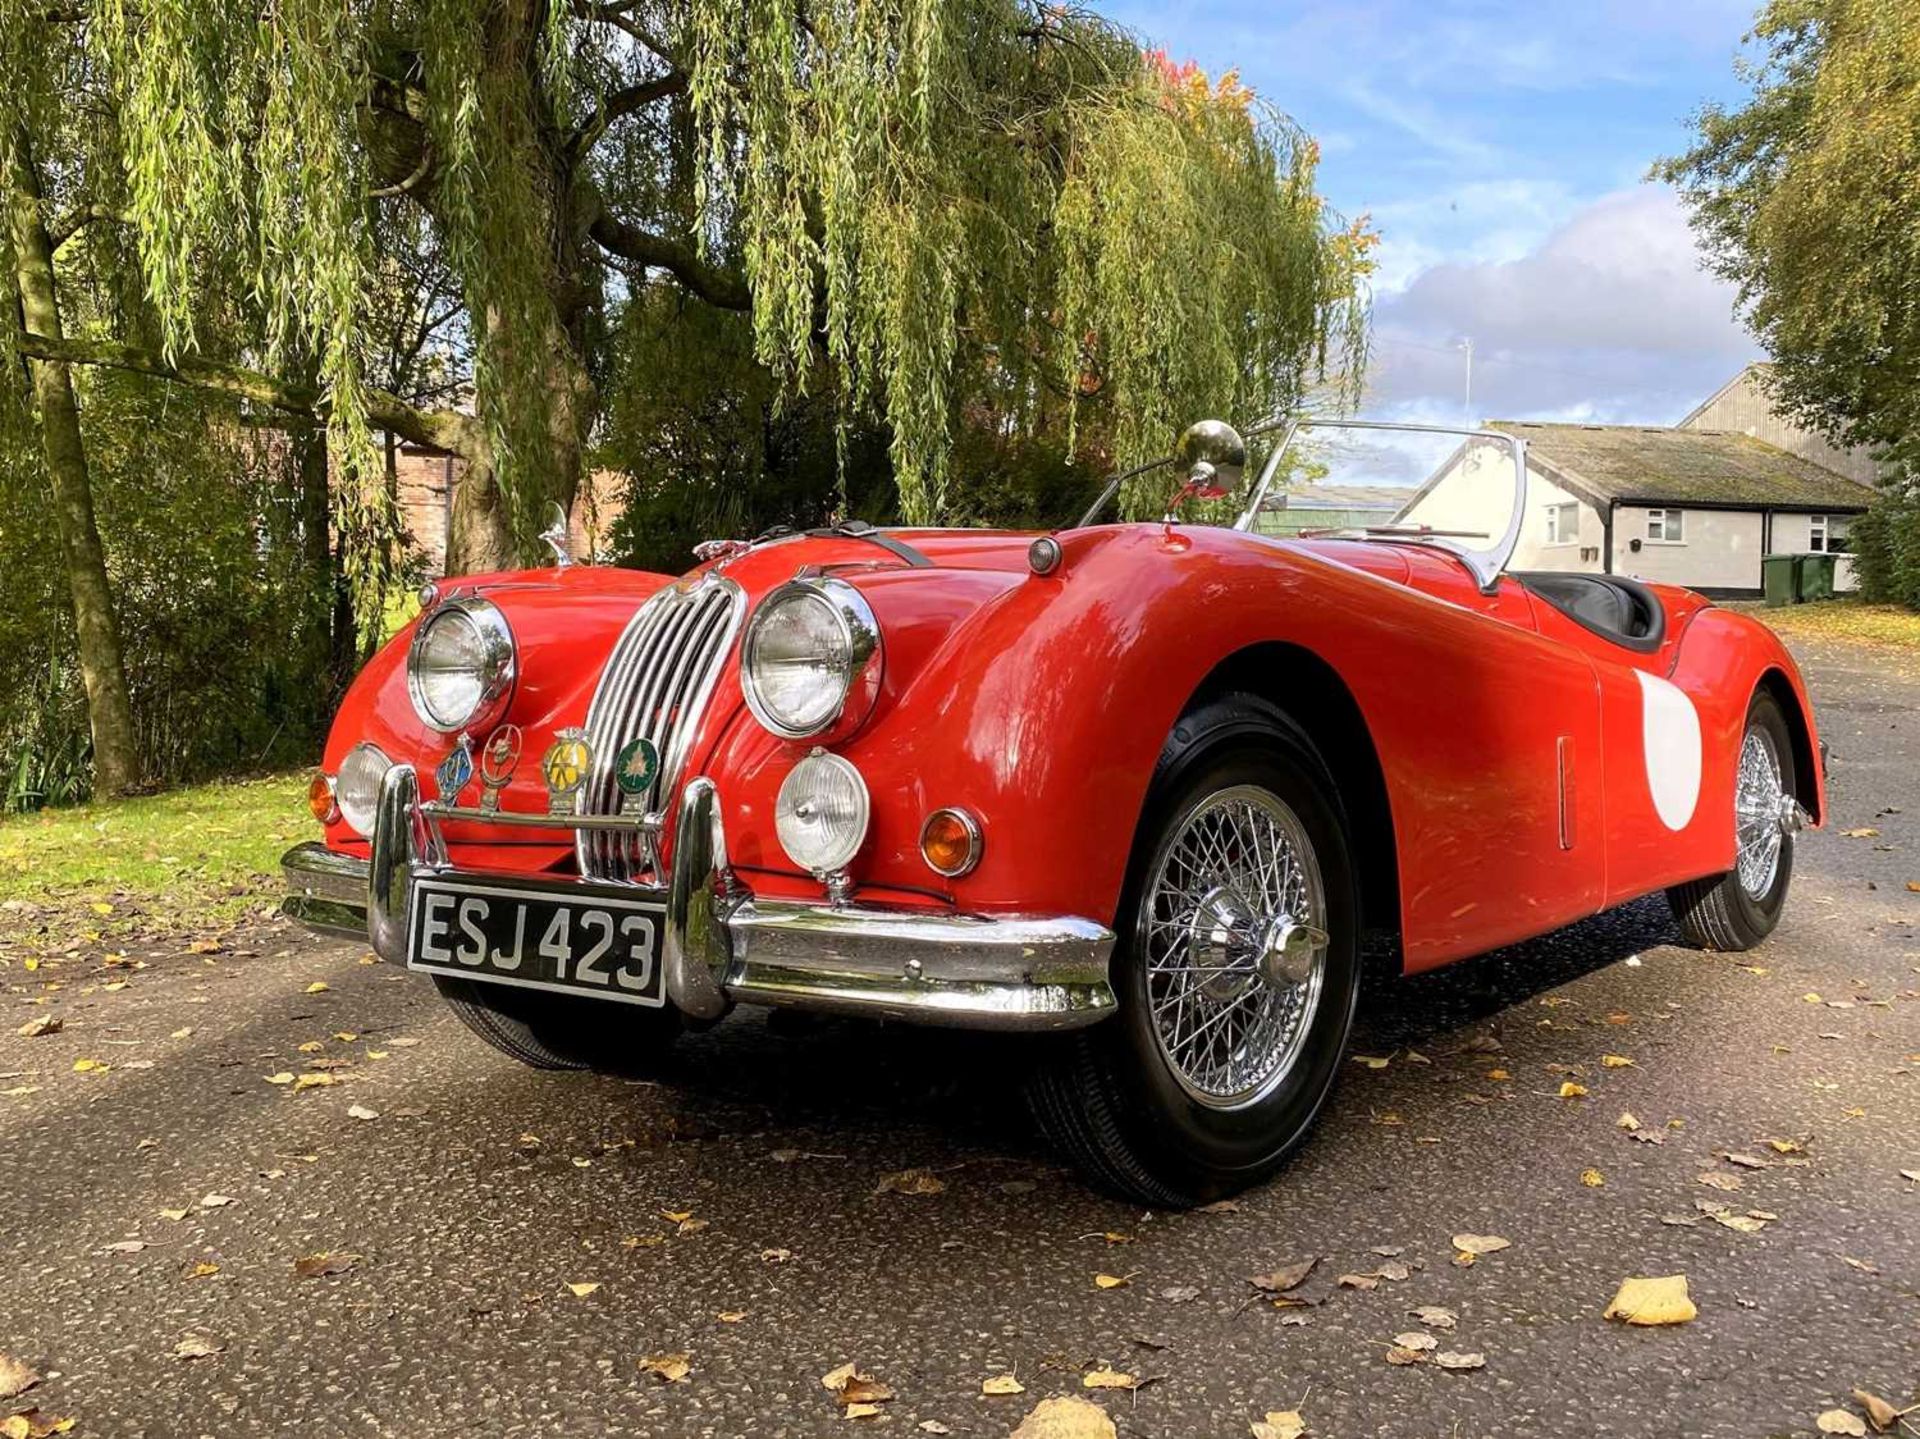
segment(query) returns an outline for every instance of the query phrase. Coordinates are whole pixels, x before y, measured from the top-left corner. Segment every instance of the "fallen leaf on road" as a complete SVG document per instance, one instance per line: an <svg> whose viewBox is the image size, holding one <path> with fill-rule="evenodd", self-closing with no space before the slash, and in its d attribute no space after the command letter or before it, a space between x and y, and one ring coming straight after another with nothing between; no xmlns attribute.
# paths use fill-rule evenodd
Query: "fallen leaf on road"
<svg viewBox="0 0 1920 1439"><path fill-rule="evenodd" d="M1212 1214L1235 1213L1241 1212L1242 1206L1238 1201L1231 1199L1221 1199L1201 1206L1193 1212L1203 1214Z"/></svg>
<svg viewBox="0 0 1920 1439"><path fill-rule="evenodd" d="M1608 1069L1634 1067L1635 1061L1628 1057L1610 1053L1602 1055L1601 1062L1602 1066Z"/></svg>
<svg viewBox="0 0 1920 1439"><path fill-rule="evenodd" d="M1727 1192L1737 1191L1743 1187L1743 1182L1740 1176L1720 1171L1708 1171L1697 1176L1698 1182Z"/></svg>
<svg viewBox="0 0 1920 1439"><path fill-rule="evenodd" d="M282 1071L265 1077L265 1081L270 1084L279 1086L290 1085L295 1082L296 1077L292 1072Z"/></svg>
<svg viewBox="0 0 1920 1439"><path fill-rule="evenodd" d="M28 1038L60 1033L64 1023L63 1019L52 1015L43 1014L27 1021L15 1030L17 1036Z"/></svg>
<svg viewBox="0 0 1920 1439"><path fill-rule="evenodd" d="M1284 1265L1268 1274L1250 1276L1248 1282L1259 1291L1270 1293L1281 1293L1298 1287L1311 1273L1318 1263L1318 1256Z"/></svg>
<svg viewBox="0 0 1920 1439"><path fill-rule="evenodd" d="M1493 1068L1486 1073L1485 1078L1491 1082L1505 1082L1511 1080L1511 1072L1504 1068Z"/></svg>
<svg viewBox="0 0 1920 1439"><path fill-rule="evenodd" d="M1380 1070L1389 1066L1391 1056L1381 1057L1361 1055L1352 1055L1352 1061L1359 1063L1372 1070Z"/></svg>
<svg viewBox="0 0 1920 1439"><path fill-rule="evenodd" d="M133 1240L125 1240L108 1244L100 1251L106 1253L118 1253L127 1254L140 1252L149 1246L145 1241Z"/></svg>
<svg viewBox="0 0 1920 1439"><path fill-rule="evenodd" d="M1405 1367L1425 1363L1429 1356L1421 1351L1396 1345L1388 1348L1385 1353L1385 1360L1390 1366Z"/></svg>
<svg viewBox="0 0 1920 1439"><path fill-rule="evenodd" d="M350 1106L347 1113L350 1118L359 1121L370 1121L379 1119L379 1112L363 1105L357 1103Z"/></svg>
<svg viewBox="0 0 1920 1439"><path fill-rule="evenodd" d="M1723 1155L1726 1161L1742 1168L1757 1169L1769 1167L1771 1162L1763 1157L1739 1152L1730 1152Z"/></svg>
<svg viewBox="0 0 1920 1439"><path fill-rule="evenodd" d="M1920 1183L1920 1169L1903 1169L1899 1171L1901 1177L1916 1183Z"/></svg>
<svg viewBox="0 0 1920 1439"><path fill-rule="evenodd" d="M687 1382L691 1366L689 1353L676 1352L655 1354L642 1357L638 1362L639 1370L651 1374L660 1382L666 1384Z"/></svg>
<svg viewBox="0 0 1920 1439"><path fill-rule="evenodd" d="M83 1058L75 1060L72 1066L73 1071L81 1073L98 1072L106 1072L110 1066L91 1058Z"/></svg>
<svg viewBox="0 0 1920 1439"><path fill-rule="evenodd" d="M25 1364L9 1355L0 1354L0 1400L9 1400L25 1392L41 1381L41 1375Z"/></svg>
<svg viewBox="0 0 1920 1439"><path fill-rule="evenodd" d="M1511 1241L1501 1236L1470 1233L1461 1233L1451 1236L1454 1250L1478 1257L1500 1251L1510 1247Z"/></svg>
<svg viewBox="0 0 1920 1439"><path fill-rule="evenodd" d="M981 1394L991 1396L1016 1395L1025 1392L1025 1387L1013 1374L1006 1374L983 1380L981 1387Z"/></svg>
<svg viewBox="0 0 1920 1439"><path fill-rule="evenodd" d="M1338 1287L1357 1289L1363 1291L1371 1291L1378 1287L1381 1278L1376 1274L1344 1274L1339 1276L1336 1282Z"/></svg>
<svg viewBox="0 0 1920 1439"><path fill-rule="evenodd" d="M220 1267L217 1263L203 1260L193 1264L185 1272L185 1277L192 1279L215 1277L220 1271Z"/></svg>
<svg viewBox="0 0 1920 1439"><path fill-rule="evenodd" d="M1585 1086L1570 1080L1561 1082L1558 1092L1558 1097L1565 1098L1576 1098L1588 1096L1589 1091Z"/></svg>
<svg viewBox="0 0 1920 1439"><path fill-rule="evenodd" d="M217 1193L208 1193L199 1200L200 1207L210 1209L228 1206L235 1202L232 1197Z"/></svg>
<svg viewBox="0 0 1920 1439"><path fill-rule="evenodd" d="M843 1407L843 1418L850 1420L859 1420L879 1417L883 1412L877 1404L864 1401L856 1401Z"/></svg>
<svg viewBox="0 0 1920 1439"><path fill-rule="evenodd" d="M1027 1415L1013 1432L1009 1439L1117 1439L1117 1431L1113 1422L1099 1406L1075 1396L1061 1396L1044 1400Z"/></svg>
<svg viewBox="0 0 1920 1439"><path fill-rule="evenodd" d="M1840 831L1841 837L1856 838L1868 838L1877 837L1880 832L1877 828L1869 827L1858 827Z"/></svg>
<svg viewBox="0 0 1920 1439"><path fill-rule="evenodd" d="M715 1315L718 1322L730 1324L736 1324L745 1320L748 1316L749 1311L739 1310L730 1310L726 1311L720 1311Z"/></svg>
<svg viewBox="0 0 1920 1439"><path fill-rule="evenodd" d="M568 1282L565 1287L577 1298L585 1298L596 1292L601 1286L601 1282Z"/></svg>
<svg viewBox="0 0 1920 1439"><path fill-rule="evenodd" d="M320 1252L297 1258L293 1267L296 1276L302 1278L315 1278L329 1276L345 1272L357 1266L361 1258L358 1254L342 1252Z"/></svg>
<svg viewBox="0 0 1920 1439"><path fill-rule="evenodd" d="M311 1072L299 1075L294 1081L293 1092L300 1092L313 1088L334 1086L340 1082L337 1076L329 1072Z"/></svg>
<svg viewBox="0 0 1920 1439"><path fill-rule="evenodd" d="M951 1428L938 1420L928 1419L920 1422L916 1427L923 1432L936 1435L947 1435L952 1433Z"/></svg>
<svg viewBox="0 0 1920 1439"><path fill-rule="evenodd" d="M913 1168L884 1175L874 1189L874 1194L891 1193L906 1195L934 1195L944 1192L947 1187L945 1182L925 1168Z"/></svg>
<svg viewBox="0 0 1920 1439"><path fill-rule="evenodd" d="M1434 1356L1434 1363L1442 1369L1458 1371L1475 1370L1485 1367L1486 1362L1485 1354L1477 1352L1464 1353L1451 1351L1445 1351Z"/></svg>
<svg viewBox="0 0 1920 1439"><path fill-rule="evenodd" d="M1081 1380L1083 1387L1090 1389L1114 1389L1131 1390L1139 1387L1140 1381L1137 1376L1104 1365L1099 1368L1084 1374Z"/></svg>
<svg viewBox="0 0 1920 1439"><path fill-rule="evenodd" d="M308 985L304 991L307 995L329 992L330 986L322 981L316 981Z"/></svg>
<svg viewBox="0 0 1920 1439"><path fill-rule="evenodd" d="M209 954L221 952L221 945L217 940L207 939L197 939L190 942L188 952L196 954Z"/></svg>
<svg viewBox="0 0 1920 1439"><path fill-rule="evenodd" d="M177 1222L184 1220L190 1211L185 1208L164 1208L158 1211L160 1216L170 1221Z"/></svg>
<svg viewBox="0 0 1920 1439"><path fill-rule="evenodd" d="M1602 1171L1596 1168L1588 1168L1581 1172L1580 1179L1583 1186L1596 1188L1605 1185L1605 1177Z"/></svg>
<svg viewBox="0 0 1920 1439"><path fill-rule="evenodd" d="M1685 1274L1661 1277L1633 1277L1623 1281L1615 1297L1607 1307L1603 1317L1638 1326L1674 1325L1689 1322L1697 1317L1697 1308L1691 1300Z"/></svg>
<svg viewBox="0 0 1920 1439"><path fill-rule="evenodd" d="M1851 1397L1865 1409L1870 1422L1876 1431L1883 1432L1893 1428L1907 1412L1913 1409L1897 1410L1887 1401L1868 1391L1855 1389Z"/></svg>
<svg viewBox="0 0 1920 1439"><path fill-rule="evenodd" d="M1865 1420L1847 1410L1835 1408L1821 1413L1816 1420L1816 1426L1823 1434L1862 1436L1868 1434Z"/></svg>
<svg viewBox="0 0 1920 1439"><path fill-rule="evenodd" d="M1410 1315L1427 1327L1451 1331L1455 1326L1458 1317L1455 1312L1447 1308L1436 1306L1421 1306L1408 1311Z"/></svg>
<svg viewBox="0 0 1920 1439"><path fill-rule="evenodd" d="M1182 1303L1189 1302L1197 1298L1201 1292L1199 1288L1194 1286L1170 1286L1159 1291L1159 1296L1163 1299L1173 1303Z"/></svg>
<svg viewBox="0 0 1920 1439"><path fill-rule="evenodd" d="M208 1336L196 1333L190 1333L180 1338L173 1351L173 1357L184 1360L190 1360L218 1355L225 1348L223 1343Z"/></svg>
<svg viewBox="0 0 1920 1439"><path fill-rule="evenodd" d="M1109 1290L1127 1286L1130 1282L1128 1277L1111 1275L1106 1273L1096 1273L1093 1281L1097 1288L1104 1290Z"/></svg>
<svg viewBox="0 0 1920 1439"><path fill-rule="evenodd" d="M1776 1139L1768 1140L1768 1146L1778 1153L1785 1155L1794 1155L1804 1153L1804 1147L1797 1141L1789 1139Z"/></svg>
<svg viewBox="0 0 1920 1439"><path fill-rule="evenodd" d="M1269 1411L1262 1420L1253 1422L1250 1427L1253 1439L1299 1439L1308 1432L1308 1425L1297 1411Z"/></svg>
<svg viewBox="0 0 1920 1439"><path fill-rule="evenodd" d="M1410 1331L1395 1336L1394 1343L1397 1347L1417 1351L1423 1351L1437 1349L1439 1341L1431 1334L1417 1331Z"/></svg>
<svg viewBox="0 0 1920 1439"><path fill-rule="evenodd" d="M53 1436L67 1433L73 1429L76 1421L70 1417L42 1416L37 1407L0 1419L0 1439L49 1439Z"/></svg>

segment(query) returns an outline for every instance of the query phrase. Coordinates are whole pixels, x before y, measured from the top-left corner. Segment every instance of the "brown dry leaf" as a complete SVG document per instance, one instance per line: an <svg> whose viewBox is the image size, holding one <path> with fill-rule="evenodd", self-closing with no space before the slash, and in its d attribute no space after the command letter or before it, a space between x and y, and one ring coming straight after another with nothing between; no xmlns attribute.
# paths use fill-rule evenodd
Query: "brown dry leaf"
<svg viewBox="0 0 1920 1439"><path fill-rule="evenodd" d="M1721 1212L1710 1215L1715 1221L1738 1232L1751 1234L1761 1232L1768 1221L1760 1217L1758 1213L1751 1213L1743 1215Z"/></svg>
<svg viewBox="0 0 1920 1439"><path fill-rule="evenodd" d="M1865 1436L1867 1432L1866 1422L1848 1410L1834 1408L1821 1413L1815 1421L1819 1431L1825 1434L1856 1436Z"/></svg>
<svg viewBox="0 0 1920 1439"><path fill-rule="evenodd" d="M981 1394L989 1396L1015 1395L1025 1392L1025 1387L1013 1374L1006 1374L987 1379L981 1383Z"/></svg>
<svg viewBox="0 0 1920 1439"><path fill-rule="evenodd" d="M1614 1069L1619 1068L1634 1067L1635 1061L1628 1057L1609 1053L1602 1056L1601 1063L1604 1068Z"/></svg>
<svg viewBox="0 0 1920 1439"><path fill-rule="evenodd" d="M1855 1389L1851 1397L1866 1410L1868 1418L1876 1431L1883 1432L1893 1428L1908 1410L1897 1410L1887 1401L1868 1391Z"/></svg>
<svg viewBox="0 0 1920 1439"><path fill-rule="evenodd" d="M748 1316L749 1311L738 1310L717 1311L716 1318L718 1322L729 1324L736 1324L745 1320Z"/></svg>
<svg viewBox="0 0 1920 1439"><path fill-rule="evenodd" d="M137 1253L148 1247L147 1242L138 1240L124 1240L111 1243L103 1247L101 1252L126 1254Z"/></svg>
<svg viewBox="0 0 1920 1439"><path fill-rule="evenodd" d="M1089 1389L1116 1389L1131 1390L1139 1387L1140 1381L1137 1376L1104 1365L1099 1368L1084 1374L1082 1378L1082 1386Z"/></svg>
<svg viewBox="0 0 1920 1439"><path fill-rule="evenodd" d="M265 1082L278 1086L282 1086L294 1084L296 1077L292 1072L282 1071L265 1077Z"/></svg>
<svg viewBox="0 0 1920 1439"><path fill-rule="evenodd" d="M1376 1274L1342 1274L1336 1281L1338 1287L1357 1289L1363 1291L1371 1291L1378 1287L1381 1278Z"/></svg>
<svg viewBox="0 0 1920 1439"><path fill-rule="evenodd" d="M1267 1274L1250 1276L1248 1282L1258 1290L1268 1293L1281 1293L1298 1287L1311 1273L1318 1263L1318 1256L1287 1264Z"/></svg>
<svg viewBox="0 0 1920 1439"><path fill-rule="evenodd" d="M209 954L221 952L221 945L217 940L209 939L197 939L190 942L188 952L196 954Z"/></svg>
<svg viewBox="0 0 1920 1439"><path fill-rule="evenodd" d="M308 985L304 992L307 994L316 994L328 992L331 986L322 981L316 981Z"/></svg>
<svg viewBox="0 0 1920 1439"><path fill-rule="evenodd" d="M891 1401L895 1396L894 1391L884 1383L865 1375L855 1374L838 1391L839 1400L844 1405L872 1405Z"/></svg>
<svg viewBox="0 0 1920 1439"><path fill-rule="evenodd" d="M857 1364L849 1362L823 1374L820 1380L822 1387L836 1395L844 1385L854 1378L857 1372Z"/></svg>
<svg viewBox="0 0 1920 1439"><path fill-rule="evenodd" d="M878 1417L883 1412L877 1404L862 1401L849 1404L843 1408L843 1417L848 1420L860 1420Z"/></svg>
<svg viewBox="0 0 1920 1439"><path fill-rule="evenodd" d="M874 1194L891 1193L906 1195L934 1195L944 1192L947 1187L944 1181L925 1168L913 1168L884 1175L874 1189Z"/></svg>
<svg viewBox="0 0 1920 1439"><path fill-rule="evenodd" d="M161 1217L173 1222L179 1222L184 1220L190 1211L185 1208L164 1208L158 1211Z"/></svg>
<svg viewBox="0 0 1920 1439"><path fill-rule="evenodd" d="M1159 1297L1171 1303L1186 1303L1198 1298L1201 1291L1197 1286L1168 1286L1159 1291Z"/></svg>
<svg viewBox="0 0 1920 1439"><path fill-rule="evenodd" d="M1389 1261L1379 1266L1374 1273L1378 1278L1397 1282L1407 1280L1411 1275L1411 1268L1405 1264L1395 1261Z"/></svg>
<svg viewBox="0 0 1920 1439"><path fill-rule="evenodd" d="M1685 1274L1661 1277L1632 1277L1623 1281L1616 1295L1604 1312L1604 1317L1639 1326L1675 1325L1689 1322L1697 1317L1698 1310L1691 1299Z"/></svg>
<svg viewBox="0 0 1920 1439"><path fill-rule="evenodd" d="M1767 1141L1769 1147L1777 1153L1784 1155L1795 1155L1804 1153L1804 1146L1795 1140L1774 1138Z"/></svg>
<svg viewBox="0 0 1920 1439"><path fill-rule="evenodd" d="M1450 1351L1435 1354L1433 1362L1440 1368L1453 1371L1477 1370L1485 1367L1486 1361L1484 1353L1474 1352L1465 1353Z"/></svg>
<svg viewBox="0 0 1920 1439"><path fill-rule="evenodd" d="M1511 1241L1501 1236L1470 1233L1459 1233L1452 1236L1454 1250L1478 1257L1509 1248Z"/></svg>
<svg viewBox="0 0 1920 1439"><path fill-rule="evenodd" d="M1487 1072L1485 1078L1491 1082L1505 1082L1511 1080L1511 1072L1504 1068L1494 1068Z"/></svg>
<svg viewBox="0 0 1920 1439"><path fill-rule="evenodd" d="M1727 1162L1743 1168L1752 1169L1759 1169L1769 1167L1772 1162L1763 1157L1746 1153L1736 1152L1729 1152L1723 1156Z"/></svg>
<svg viewBox="0 0 1920 1439"><path fill-rule="evenodd" d="M210 1192L202 1197L199 1203L202 1209L211 1209L225 1207L235 1202L231 1197L223 1194Z"/></svg>
<svg viewBox="0 0 1920 1439"><path fill-rule="evenodd" d="M639 1369L643 1372L652 1374L658 1381L664 1384L687 1382L691 1367L690 1354L683 1352L653 1354L642 1357L638 1362Z"/></svg>
<svg viewBox="0 0 1920 1439"><path fill-rule="evenodd" d="M215 1277L220 1271L220 1267L217 1263L209 1261L197 1261L185 1273L185 1277L192 1279Z"/></svg>
<svg viewBox="0 0 1920 1439"><path fill-rule="evenodd" d="M1561 1082L1558 1092L1558 1097L1565 1098L1576 1098L1588 1096L1589 1091L1585 1086L1570 1080Z"/></svg>
<svg viewBox="0 0 1920 1439"><path fill-rule="evenodd" d="M1596 1168L1588 1168L1581 1172L1580 1179L1583 1186L1596 1188L1601 1187L1605 1184L1605 1177L1602 1171Z"/></svg>
<svg viewBox="0 0 1920 1439"><path fill-rule="evenodd" d="M1236 1213L1241 1212L1242 1206L1238 1201L1231 1199L1221 1199L1198 1207L1194 1212L1201 1214L1213 1214Z"/></svg>
<svg viewBox="0 0 1920 1439"><path fill-rule="evenodd" d="M1740 1176L1720 1171L1708 1171L1697 1176L1697 1182L1728 1192L1740 1190L1744 1185Z"/></svg>
<svg viewBox="0 0 1920 1439"><path fill-rule="evenodd" d="M1250 1426L1253 1439L1299 1439L1308 1432L1308 1425L1297 1411L1269 1411L1262 1420L1253 1422Z"/></svg>
<svg viewBox="0 0 1920 1439"><path fill-rule="evenodd" d="M1856 838L1868 838L1877 837L1880 832L1876 827L1857 827L1840 831L1841 837Z"/></svg>
<svg viewBox="0 0 1920 1439"><path fill-rule="evenodd" d="M1421 1306L1407 1312L1427 1327L1450 1331L1456 1326L1457 1314L1449 1309L1437 1306Z"/></svg>
<svg viewBox="0 0 1920 1439"><path fill-rule="evenodd" d="M18 1037L29 1038L55 1034L62 1030L64 1023L63 1019L49 1014L42 1014L25 1022L14 1031Z"/></svg>
<svg viewBox="0 0 1920 1439"><path fill-rule="evenodd" d="M1389 1066L1391 1056L1384 1057L1360 1055L1356 1054L1351 1057L1353 1061L1359 1063L1372 1070L1380 1070Z"/></svg>
<svg viewBox="0 0 1920 1439"><path fill-rule="evenodd" d="M225 1345L220 1341L205 1335L196 1333L190 1333L180 1338L173 1351L173 1357L184 1360L192 1360L216 1355L223 1351Z"/></svg>
<svg viewBox="0 0 1920 1439"><path fill-rule="evenodd" d="M311 1072L299 1075L294 1081L293 1092L299 1092L313 1088L334 1086L340 1082L337 1076L329 1072Z"/></svg>
<svg viewBox="0 0 1920 1439"><path fill-rule="evenodd" d="M1106 1273L1096 1273L1093 1281L1097 1288L1104 1290L1109 1290L1127 1286L1130 1282L1128 1277L1111 1275Z"/></svg>
<svg viewBox="0 0 1920 1439"><path fill-rule="evenodd" d="M297 1258L294 1264L294 1273L301 1278L319 1278L346 1272L357 1266L361 1258L358 1254L342 1252L321 1252Z"/></svg>
<svg viewBox="0 0 1920 1439"><path fill-rule="evenodd" d="M589 1297L601 1287L601 1282L595 1281L588 1282L567 1282L565 1286L576 1298L582 1298Z"/></svg>
<svg viewBox="0 0 1920 1439"><path fill-rule="evenodd" d="M1630 1133L1639 1131L1642 1127L1640 1121L1630 1112L1624 1110L1615 1122L1617 1127Z"/></svg>
<svg viewBox="0 0 1920 1439"><path fill-rule="evenodd" d="M928 1419L920 1422L916 1427L923 1432L936 1435L948 1435L952 1433L951 1428L940 1421L933 1419Z"/></svg>
<svg viewBox="0 0 1920 1439"><path fill-rule="evenodd" d="M311 1055L323 1053L325 1048L324 1042L320 1040L309 1040L296 1046L298 1052Z"/></svg>
<svg viewBox="0 0 1920 1439"><path fill-rule="evenodd" d="M1427 1362L1429 1356L1421 1351L1396 1345L1388 1348L1385 1354L1385 1360L1390 1366L1405 1367Z"/></svg>
<svg viewBox="0 0 1920 1439"><path fill-rule="evenodd" d="M1432 1334L1416 1331L1410 1331L1395 1336L1394 1343L1399 1348L1416 1351L1424 1351L1436 1349L1439 1342Z"/></svg>
<svg viewBox="0 0 1920 1439"><path fill-rule="evenodd" d="M41 1381L42 1376L30 1367L9 1355L0 1354L0 1400L9 1400L25 1392Z"/></svg>
<svg viewBox="0 0 1920 1439"><path fill-rule="evenodd" d="M1076 1396L1060 1396L1041 1401L1011 1434L1010 1439L1117 1439L1117 1430L1112 1420L1099 1406Z"/></svg>
<svg viewBox="0 0 1920 1439"><path fill-rule="evenodd" d="M43 1416L37 1406L0 1420L0 1439L50 1439L54 1436L66 1434L74 1428L76 1421L71 1417Z"/></svg>
<svg viewBox="0 0 1920 1439"><path fill-rule="evenodd" d="M361 1104L357 1103L349 1106L347 1113L350 1118L359 1121L371 1121L379 1119L379 1112Z"/></svg>
<svg viewBox="0 0 1920 1439"><path fill-rule="evenodd" d="M1920 893L1920 881L1908 881L1905 888L1910 892Z"/></svg>

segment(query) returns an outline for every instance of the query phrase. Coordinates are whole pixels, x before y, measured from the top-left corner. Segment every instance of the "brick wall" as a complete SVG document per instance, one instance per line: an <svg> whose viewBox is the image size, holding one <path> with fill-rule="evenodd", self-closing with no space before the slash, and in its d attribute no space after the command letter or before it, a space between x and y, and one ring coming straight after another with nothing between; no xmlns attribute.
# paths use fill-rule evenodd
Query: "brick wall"
<svg viewBox="0 0 1920 1439"><path fill-rule="evenodd" d="M444 574L450 484L458 484L465 462L448 455L420 447L403 444L394 460L401 517L410 550L431 577ZM570 553L579 559L591 559L604 551L604 539L621 512L626 477L614 471L595 471L576 499L570 519Z"/></svg>

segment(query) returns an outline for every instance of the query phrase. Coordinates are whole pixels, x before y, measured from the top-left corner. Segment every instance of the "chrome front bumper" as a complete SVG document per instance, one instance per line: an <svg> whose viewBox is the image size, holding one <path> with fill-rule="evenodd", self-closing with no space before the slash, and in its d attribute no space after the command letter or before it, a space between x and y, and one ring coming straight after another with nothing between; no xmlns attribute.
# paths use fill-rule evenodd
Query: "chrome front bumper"
<svg viewBox="0 0 1920 1439"><path fill-rule="evenodd" d="M694 1019L715 1019L738 1002L867 1015L931 1024L1009 1031L1044 1031L1079 1027L1101 1020L1116 1007L1107 969L1115 935L1098 922L1072 917L989 917L757 898L729 870L715 786L697 777L682 790L667 887L659 893L667 909L661 958L669 999ZM380 959L404 965L411 880L418 875L451 873L435 822L435 805L423 805L413 766L396 765L383 781L369 862L338 854L315 842L295 846L281 860L289 889L282 911L316 931L368 939ZM565 878L514 876L564 889Z"/></svg>

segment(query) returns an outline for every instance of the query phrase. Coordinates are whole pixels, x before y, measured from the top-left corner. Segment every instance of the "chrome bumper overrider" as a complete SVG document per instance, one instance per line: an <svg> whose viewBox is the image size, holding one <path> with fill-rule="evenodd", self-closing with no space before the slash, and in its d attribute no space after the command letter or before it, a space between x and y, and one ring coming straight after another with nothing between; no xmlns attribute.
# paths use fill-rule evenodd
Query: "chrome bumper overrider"
<svg viewBox="0 0 1920 1439"><path fill-rule="evenodd" d="M697 777L682 789L667 888L662 960L668 995L676 1006L695 1019L716 1019L738 1002L889 1017L924 1023L999 1030L1056 1030L1093 1024L1116 1007L1107 969L1115 935L1097 922L1073 917L1017 918L943 914L758 898L745 889L729 869L715 786ZM313 929L368 939L381 960L405 964L410 883L418 875L451 873L436 820L466 815L423 802L412 765L391 768L383 781L369 862L338 854L315 842L295 846L281 860L290 890L282 911ZM566 878L515 876L565 888ZM517 817L493 813L490 821L512 825Z"/></svg>

